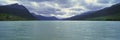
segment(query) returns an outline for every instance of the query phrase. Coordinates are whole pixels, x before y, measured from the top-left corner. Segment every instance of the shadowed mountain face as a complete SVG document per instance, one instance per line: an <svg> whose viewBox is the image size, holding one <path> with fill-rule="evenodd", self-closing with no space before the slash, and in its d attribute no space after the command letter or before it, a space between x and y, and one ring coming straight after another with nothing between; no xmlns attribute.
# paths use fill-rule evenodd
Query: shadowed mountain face
<svg viewBox="0 0 120 40"><path fill-rule="evenodd" d="M0 6L0 16L1 14L0 19L1 20L36 20L36 19L24 6L17 4L12 4L10 5Z"/></svg>
<svg viewBox="0 0 120 40"><path fill-rule="evenodd" d="M0 18L1 16L0 20L59 20L57 18L53 17L46 17L39 15L33 14L35 13L31 13L27 10L29 9L27 9L22 5L17 4L14 4L10 5L0 6ZM5 16L5 17L4 18L4 16Z"/></svg>
<svg viewBox="0 0 120 40"><path fill-rule="evenodd" d="M116 20L120 20L120 3L114 5L113 6L102 9L97 11L87 12L80 15L75 16L70 18L64 19L67 20L99 20L97 21L102 20L110 20L111 22L111 20L115 21Z"/></svg>

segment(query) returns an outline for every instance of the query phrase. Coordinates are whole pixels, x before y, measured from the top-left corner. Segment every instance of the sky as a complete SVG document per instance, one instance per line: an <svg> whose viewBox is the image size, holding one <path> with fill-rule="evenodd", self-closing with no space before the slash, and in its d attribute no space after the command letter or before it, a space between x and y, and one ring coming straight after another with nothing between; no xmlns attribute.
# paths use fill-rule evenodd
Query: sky
<svg viewBox="0 0 120 40"><path fill-rule="evenodd" d="M40 15L48 17L55 17L59 19L67 18L77 15L79 15L85 12L99 10L104 8L109 7L115 4L120 2L119 0L0 0L0 5L7 5L17 3L21 5L24 5L31 13L35 13L36 15Z"/></svg>

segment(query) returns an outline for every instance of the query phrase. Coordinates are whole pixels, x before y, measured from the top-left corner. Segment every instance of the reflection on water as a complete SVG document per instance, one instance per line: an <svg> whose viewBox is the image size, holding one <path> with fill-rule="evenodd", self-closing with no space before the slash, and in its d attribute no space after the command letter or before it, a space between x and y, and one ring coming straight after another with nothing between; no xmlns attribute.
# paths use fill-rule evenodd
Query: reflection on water
<svg viewBox="0 0 120 40"><path fill-rule="evenodd" d="M102 21L104 22L100 21L101 22L95 21L1 21L0 24L0 40L119 40L120 38L120 30L119 32L120 28L120 22L118 21L111 21L113 22L107 21Z"/></svg>

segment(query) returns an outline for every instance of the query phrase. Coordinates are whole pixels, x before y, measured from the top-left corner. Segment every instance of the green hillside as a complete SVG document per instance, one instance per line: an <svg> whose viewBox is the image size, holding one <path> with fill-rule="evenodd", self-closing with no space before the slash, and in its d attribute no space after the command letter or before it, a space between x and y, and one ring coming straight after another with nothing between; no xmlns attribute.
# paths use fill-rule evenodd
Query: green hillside
<svg viewBox="0 0 120 40"><path fill-rule="evenodd" d="M91 20L104 21L119 21L120 19L120 13L116 14L107 16L104 16L92 18L88 18L87 20Z"/></svg>
<svg viewBox="0 0 120 40"><path fill-rule="evenodd" d="M22 20L30 20L30 19L22 17L9 14L4 13L0 13L0 21L9 21L7 20L11 21Z"/></svg>

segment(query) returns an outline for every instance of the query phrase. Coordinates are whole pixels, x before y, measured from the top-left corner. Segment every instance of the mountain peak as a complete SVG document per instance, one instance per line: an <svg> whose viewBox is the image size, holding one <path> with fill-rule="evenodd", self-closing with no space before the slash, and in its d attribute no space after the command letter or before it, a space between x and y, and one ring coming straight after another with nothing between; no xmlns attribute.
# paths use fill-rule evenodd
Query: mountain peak
<svg viewBox="0 0 120 40"><path fill-rule="evenodd" d="M13 4L10 5L20 5L17 3Z"/></svg>
<svg viewBox="0 0 120 40"><path fill-rule="evenodd" d="M31 19L37 19L26 9L27 8L22 5L20 5L16 3L16 4L7 5L1 6L0 7L0 14L3 14L1 13L12 15L17 16L22 18Z"/></svg>
<svg viewBox="0 0 120 40"><path fill-rule="evenodd" d="M7 5L4 6L9 7L19 9L26 9L26 7L24 7L24 6L17 3L13 4Z"/></svg>
<svg viewBox="0 0 120 40"><path fill-rule="evenodd" d="M17 3L13 3L15 4L4 5L7 6L23 6Z"/></svg>

